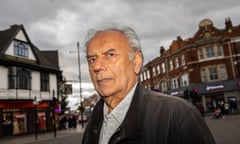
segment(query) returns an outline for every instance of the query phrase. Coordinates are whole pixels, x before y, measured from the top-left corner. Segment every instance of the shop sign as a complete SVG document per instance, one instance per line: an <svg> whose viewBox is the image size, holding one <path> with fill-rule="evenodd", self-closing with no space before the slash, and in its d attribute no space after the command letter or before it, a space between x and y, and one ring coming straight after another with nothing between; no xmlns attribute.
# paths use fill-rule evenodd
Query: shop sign
<svg viewBox="0 0 240 144"><path fill-rule="evenodd" d="M179 92L177 91L173 92L171 92L171 95L174 96L179 94Z"/></svg>
<svg viewBox="0 0 240 144"><path fill-rule="evenodd" d="M61 105L60 104L56 104L55 109L55 113L59 114L60 112L61 114Z"/></svg>
<svg viewBox="0 0 240 144"><path fill-rule="evenodd" d="M224 87L224 86L225 85L221 84L216 85L218 84L214 85L206 86L206 91L216 90L221 89L225 88Z"/></svg>

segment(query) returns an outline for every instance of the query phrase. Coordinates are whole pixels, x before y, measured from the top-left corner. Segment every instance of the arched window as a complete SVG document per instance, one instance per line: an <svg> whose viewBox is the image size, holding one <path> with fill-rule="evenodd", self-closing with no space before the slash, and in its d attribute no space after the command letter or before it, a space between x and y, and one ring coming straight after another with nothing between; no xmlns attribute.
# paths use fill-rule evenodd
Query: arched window
<svg viewBox="0 0 240 144"><path fill-rule="evenodd" d="M31 89L31 74L29 69L14 67L9 67L8 75L9 79L8 82L9 80L9 89Z"/></svg>

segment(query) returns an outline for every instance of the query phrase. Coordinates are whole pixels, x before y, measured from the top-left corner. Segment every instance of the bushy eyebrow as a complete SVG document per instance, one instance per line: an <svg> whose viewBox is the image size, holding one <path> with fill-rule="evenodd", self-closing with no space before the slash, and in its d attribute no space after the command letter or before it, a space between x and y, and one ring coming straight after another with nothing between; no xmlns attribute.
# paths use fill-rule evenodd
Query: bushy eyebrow
<svg viewBox="0 0 240 144"><path fill-rule="evenodd" d="M102 53L103 54L105 55L111 52L115 52L117 50L114 48L109 48L109 49ZM97 55L93 54L95 55L87 55L86 57L87 59L93 57L97 57Z"/></svg>
<svg viewBox="0 0 240 144"><path fill-rule="evenodd" d="M105 54L112 52L115 52L117 50L115 48L111 48L106 51L102 53Z"/></svg>

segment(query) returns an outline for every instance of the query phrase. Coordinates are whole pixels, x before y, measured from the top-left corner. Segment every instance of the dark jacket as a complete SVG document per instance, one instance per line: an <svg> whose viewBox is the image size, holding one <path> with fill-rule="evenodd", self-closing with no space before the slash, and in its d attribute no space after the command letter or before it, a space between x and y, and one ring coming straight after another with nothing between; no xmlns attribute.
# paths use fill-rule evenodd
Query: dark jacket
<svg viewBox="0 0 240 144"><path fill-rule="evenodd" d="M110 140L108 144L216 144L204 120L197 109L182 99L171 96L164 96L164 94L159 93L146 90L138 83L132 102L124 120L120 126L113 135ZM103 107L104 101L100 100L97 104L95 108L88 124L85 131L83 138L82 144L98 144L99 136L103 120Z"/></svg>

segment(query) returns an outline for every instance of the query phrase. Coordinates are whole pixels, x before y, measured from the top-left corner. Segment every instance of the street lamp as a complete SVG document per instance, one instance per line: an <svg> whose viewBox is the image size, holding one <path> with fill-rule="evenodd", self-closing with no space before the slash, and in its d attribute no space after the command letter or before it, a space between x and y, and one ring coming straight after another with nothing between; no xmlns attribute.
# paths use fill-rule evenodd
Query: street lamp
<svg viewBox="0 0 240 144"><path fill-rule="evenodd" d="M81 107L80 111L81 119L82 129L84 127L83 114L83 112L82 107L83 109L82 95L81 80L81 68L80 57L80 53L79 42L77 42L77 46L78 52L77 50L78 56L78 61L79 75L79 82L80 96L80 109Z"/></svg>
<svg viewBox="0 0 240 144"><path fill-rule="evenodd" d="M79 83L80 97L80 102L79 100L80 108L80 112L81 120L83 120L83 109L82 111L83 107L82 96L81 81L81 69L80 54L80 47L79 49L80 46L78 41L77 43L77 47L78 61L78 65L79 79ZM84 125L84 122L83 121L81 123L83 129Z"/></svg>
<svg viewBox="0 0 240 144"><path fill-rule="evenodd" d="M39 102L39 99L38 101L36 96L34 96L34 101L33 102L35 110L35 141L37 141L38 137L38 117L37 110L37 106Z"/></svg>
<svg viewBox="0 0 240 144"><path fill-rule="evenodd" d="M57 102L57 98L55 96L55 91L53 88L52 95L52 108L53 118L53 122L54 136L55 138L57 136L56 129L56 120L55 111L55 107Z"/></svg>

